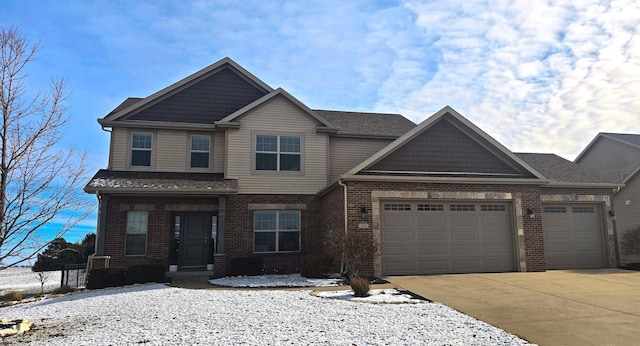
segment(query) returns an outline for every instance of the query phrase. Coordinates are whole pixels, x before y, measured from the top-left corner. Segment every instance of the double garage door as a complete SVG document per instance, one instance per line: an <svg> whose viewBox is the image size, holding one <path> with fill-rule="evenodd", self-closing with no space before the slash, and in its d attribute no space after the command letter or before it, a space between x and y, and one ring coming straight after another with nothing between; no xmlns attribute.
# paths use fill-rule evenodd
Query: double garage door
<svg viewBox="0 0 640 346"><path fill-rule="evenodd" d="M391 201L381 203L381 248L382 275L440 274L445 273L494 272L516 271L511 207L509 203L486 203L415 201Z"/></svg>
<svg viewBox="0 0 640 346"><path fill-rule="evenodd" d="M408 275L516 271L514 214L510 202L472 202L454 201L450 202L430 201L383 201L381 205L381 267L383 275ZM605 267L604 235L602 224L602 213L600 205L574 204L544 205L542 215L544 234L544 249L548 269L567 269L600 268Z"/></svg>

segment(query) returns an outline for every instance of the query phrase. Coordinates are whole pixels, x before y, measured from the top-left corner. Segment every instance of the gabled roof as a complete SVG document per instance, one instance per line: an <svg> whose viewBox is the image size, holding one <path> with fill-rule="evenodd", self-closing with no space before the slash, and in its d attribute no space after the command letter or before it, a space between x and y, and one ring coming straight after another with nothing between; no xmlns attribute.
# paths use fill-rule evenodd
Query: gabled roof
<svg viewBox="0 0 640 346"><path fill-rule="evenodd" d="M272 88L231 59L232 58L226 57L197 72L192 74L173 84L151 95L144 98L129 98L122 103L106 116L98 121L101 125L111 125L113 121L129 116L134 112L139 111L154 104L170 95L182 90L190 85L213 75L221 71L225 67L229 67L240 75L256 87L262 90L265 94L273 91Z"/></svg>
<svg viewBox="0 0 640 346"><path fill-rule="evenodd" d="M607 138L615 141L621 143L640 149L640 135L636 134L609 133L602 132L595 136L594 138L576 158L573 162L579 162L593 146L598 141L603 138Z"/></svg>
<svg viewBox="0 0 640 346"><path fill-rule="evenodd" d="M346 173L343 177L348 178L354 178L359 173L374 165L422 133L441 120L446 118L458 124L477 139L478 144L499 155L509 162L509 164L518 166L522 170L526 172L536 180L546 182L545 177L539 172L525 162L483 131L450 107L447 106L442 109L384 148ZM531 178L525 179L525 181L531 182Z"/></svg>
<svg viewBox="0 0 640 346"><path fill-rule="evenodd" d="M330 123L326 120L283 89L278 87L277 89L262 97L222 119L216 122L215 125L221 127L237 127L239 124L235 120L249 112L257 108L261 105L276 97L281 96L293 103L309 116L318 121L321 125L320 129L330 132L334 132L338 130Z"/></svg>
<svg viewBox="0 0 640 346"><path fill-rule="evenodd" d="M417 125L400 114L373 113L367 112L333 111L335 110L313 110L318 114L335 126L338 130L337 135L358 137L363 136L369 137L374 136L387 137L396 138L404 134Z"/></svg>
<svg viewBox="0 0 640 346"><path fill-rule="evenodd" d="M523 160L540 172L555 185L601 185L604 187L611 187L618 186L618 184L612 184L604 178L582 166L576 163L572 162L554 154L528 153L516 153L514 154Z"/></svg>

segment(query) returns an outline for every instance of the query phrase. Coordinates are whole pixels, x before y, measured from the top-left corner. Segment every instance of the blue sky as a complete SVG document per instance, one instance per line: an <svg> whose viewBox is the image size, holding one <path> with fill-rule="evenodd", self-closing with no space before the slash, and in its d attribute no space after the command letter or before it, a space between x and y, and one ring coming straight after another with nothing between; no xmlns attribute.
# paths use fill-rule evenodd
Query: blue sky
<svg viewBox="0 0 640 346"><path fill-rule="evenodd" d="M0 12L0 26L18 26L29 40L41 42L42 48L31 68L27 87L45 89L51 77L65 77L68 81L68 106L72 119L63 145L87 148L91 171L106 167L109 137L96 122L128 96L144 97L228 55L271 86L283 88L312 108L401 113L417 123L448 104L513 151L522 152L554 152L572 161L598 132L640 132L640 2L633 0L611 1L559 1L552 4L540 1L285 1L30 1L4 0ZM72 241L95 229L95 214L66 237Z"/></svg>

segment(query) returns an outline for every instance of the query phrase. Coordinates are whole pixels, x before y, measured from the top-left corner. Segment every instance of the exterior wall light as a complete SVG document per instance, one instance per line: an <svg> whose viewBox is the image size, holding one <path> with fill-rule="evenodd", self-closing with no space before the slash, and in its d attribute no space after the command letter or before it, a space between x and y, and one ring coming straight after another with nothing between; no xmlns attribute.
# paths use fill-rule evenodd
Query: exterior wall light
<svg viewBox="0 0 640 346"><path fill-rule="evenodd" d="M535 218L535 213L533 209L531 208L527 208L526 212L526 216L527 214L531 219Z"/></svg>

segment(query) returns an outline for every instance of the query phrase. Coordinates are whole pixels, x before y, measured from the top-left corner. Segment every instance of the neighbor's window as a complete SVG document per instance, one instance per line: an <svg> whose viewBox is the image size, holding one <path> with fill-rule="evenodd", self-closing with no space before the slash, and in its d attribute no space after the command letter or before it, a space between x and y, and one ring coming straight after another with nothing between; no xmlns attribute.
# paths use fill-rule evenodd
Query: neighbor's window
<svg viewBox="0 0 640 346"><path fill-rule="evenodd" d="M128 211L127 216L125 248L125 255L145 255L146 251L146 240L148 224L148 211Z"/></svg>
<svg viewBox="0 0 640 346"><path fill-rule="evenodd" d="M254 252L258 253L265 252L291 252L300 250L300 210L266 211L261 210L254 213Z"/></svg>
<svg viewBox="0 0 640 346"><path fill-rule="evenodd" d="M191 135L191 145L190 164L191 168L209 168L210 148L210 136L204 135Z"/></svg>
<svg viewBox="0 0 640 346"><path fill-rule="evenodd" d="M131 154L131 166L137 166L150 167L151 165L152 138L152 133L138 133L134 132L132 135Z"/></svg>
<svg viewBox="0 0 640 346"><path fill-rule="evenodd" d="M255 149L255 169L266 171L301 171L301 136L257 135Z"/></svg>

